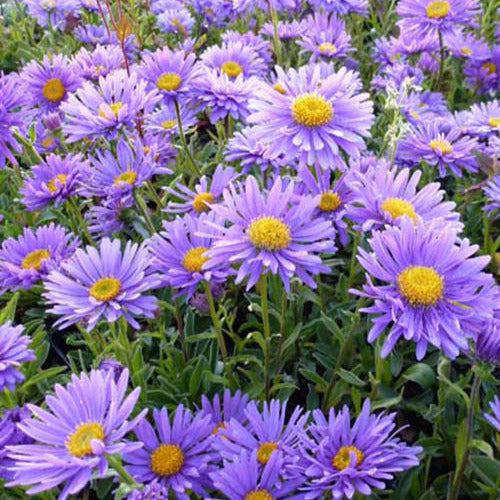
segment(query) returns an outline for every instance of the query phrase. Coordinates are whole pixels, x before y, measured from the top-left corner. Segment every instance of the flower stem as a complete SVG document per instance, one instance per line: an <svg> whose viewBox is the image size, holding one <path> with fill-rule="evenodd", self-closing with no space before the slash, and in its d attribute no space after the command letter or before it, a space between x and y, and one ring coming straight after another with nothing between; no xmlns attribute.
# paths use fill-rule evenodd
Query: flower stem
<svg viewBox="0 0 500 500"><path fill-rule="evenodd" d="M123 482L131 486L140 487L140 486L123 466L120 459L115 455L106 455L107 460L116 473L117 472L122 481Z"/></svg>
<svg viewBox="0 0 500 500"><path fill-rule="evenodd" d="M134 198L136 205L144 219L147 227L151 235L153 235L157 232L154 226L148 213L148 209L144 200L136 190L134 190Z"/></svg>
<svg viewBox="0 0 500 500"><path fill-rule="evenodd" d="M204 286L208 301L210 313L217 337L219 346L224 364L227 357L227 350L222 329L220 321L215 308L215 304L213 296L209 282L204 281Z"/></svg>
<svg viewBox="0 0 500 500"><path fill-rule="evenodd" d="M202 175L194 160L188 147L184 133L183 129L182 124L179 105L177 100L175 98L174 102L177 121L181 143L184 150L188 159L188 162L191 168L196 175L198 176Z"/></svg>
<svg viewBox="0 0 500 500"><path fill-rule="evenodd" d="M264 366L265 388L265 396L266 400L269 400L270 383L270 362L271 340L271 334L269 316L268 293L267 273L265 273L260 277L259 288L261 299L261 307L263 324L264 338Z"/></svg>
<svg viewBox="0 0 500 500"><path fill-rule="evenodd" d="M279 36L278 26L278 22L279 22L277 13L276 9L272 5L272 0L268 0L269 6L269 11L271 20L273 27L273 41L274 49L277 65L280 66L282 65L281 48L281 44Z"/></svg>
<svg viewBox="0 0 500 500"><path fill-rule="evenodd" d="M439 70L435 86L436 89L438 89L443 75L444 69L445 56L445 52L443 38L441 31L439 29L438 33L439 33L440 55L440 63Z"/></svg>
<svg viewBox="0 0 500 500"><path fill-rule="evenodd" d="M90 244L95 247L96 244L89 231L86 223L81 213L79 208L76 204L73 198L69 197L68 200L68 205L73 213L85 236L85 237Z"/></svg>

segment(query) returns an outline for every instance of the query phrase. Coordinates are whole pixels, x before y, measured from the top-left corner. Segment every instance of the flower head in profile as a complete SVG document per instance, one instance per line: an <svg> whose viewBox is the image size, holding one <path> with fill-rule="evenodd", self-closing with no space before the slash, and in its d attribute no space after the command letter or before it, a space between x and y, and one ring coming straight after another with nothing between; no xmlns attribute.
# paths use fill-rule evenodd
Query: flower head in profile
<svg viewBox="0 0 500 500"><path fill-rule="evenodd" d="M0 392L6 388L13 391L18 384L22 382L25 378L23 374L19 369L23 362L32 361L36 358L34 351L28 347L31 343L31 338L27 335L23 335L23 325L13 326L10 321L0 326Z"/></svg>
<svg viewBox="0 0 500 500"><path fill-rule="evenodd" d="M161 13L157 17L157 23L160 30L169 33L178 33L183 36L188 35L191 31L196 22L188 9L181 6L180 8L168 9Z"/></svg>
<svg viewBox="0 0 500 500"><path fill-rule="evenodd" d="M484 210L490 212L495 210L500 211L500 174L497 174L494 178L489 181L483 190L487 198L487 203L484 207ZM500 148L500 140L498 144ZM500 151L498 154L500 155Z"/></svg>
<svg viewBox="0 0 500 500"><path fill-rule="evenodd" d="M100 238L107 236L111 236L125 229L128 217L127 214L129 210L134 205L134 201L132 197L127 197L123 198L117 197L113 197L108 199L103 200L101 204L95 204L90 207L85 214L85 219L90 233Z"/></svg>
<svg viewBox="0 0 500 500"><path fill-rule="evenodd" d="M485 414L485 417L491 424L496 430L498 432L500 432L500 398L497 396L495 396L493 401L489 404L492 414Z"/></svg>
<svg viewBox="0 0 500 500"><path fill-rule="evenodd" d="M481 103L476 103L472 105L469 111L462 112L461 121L461 125L465 132L471 135L484 138L492 136L496 136L500 135L500 100L496 99L490 101Z"/></svg>
<svg viewBox="0 0 500 500"><path fill-rule="evenodd" d="M399 226L388 226L383 232L374 232L370 241L371 253L360 248L358 260L366 271L367 283L361 292L354 293L373 299L375 304L361 310L374 315L372 328L368 334L368 342L373 342L388 328L388 333L381 351L381 356L385 358L401 338L415 342L417 359L423 359L429 344L441 349L451 359L468 350L468 339L474 336L478 323L492 317L495 304L494 280L492 276L482 271L491 259L487 256L472 257L479 247L466 240L458 240L454 228L437 224L433 221L414 223L410 217L403 217Z"/></svg>
<svg viewBox="0 0 500 500"><path fill-rule="evenodd" d="M300 166L318 165L325 169L344 168L344 161L341 156L341 151L356 158L365 147L363 137L369 136L369 130L373 121L373 107L366 94L359 92L360 82L356 74L343 68L336 72L332 72L325 78L321 78L321 65L307 67L292 69L285 73L279 66L276 69L280 87L263 84L250 104L253 112L248 118L248 123L254 125L255 137L268 143L270 154L283 154L288 161L299 161Z"/></svg>
<svg viewBox="0 0 500 500"><path fill-rule="evenodd" d="M52 154L47 156L44 163L36 165L31 168L32 177L27 177L24 181L23 186L19 192L23 195L22 202L28 211L32 211L39 210L51 203L57 206L66 200L76 192L83 178L82 171L86 168L87 163L79 152L75 154L69 154L65 157Z"/></svg>
<svg viewBox="0 0 500 500"><path fill-rule="evenodd" d="M105 476L108 470L107 454L122 454L141 447L141 443L128 442L124 438L144 418L145 410L132 420L128 420L139 397L140 387L134 390L126 397L129 375L127 368L116 382L112 373L93 370L88 374L72 375L70 383L66 387L56 384L55 394L46 396L45 400L47 409L31 404L26 405L32 414L32 418L25 418L17 425L23 433L35 440L37 444L20 444L8 447L9 456L14 462L10 469L15 478L6 486L30 486L27 494L36 494L64 484L59 499L63 500L80 492L94 476L101 477Z"/></svg>
<svg viewBox="0 0 500 500"><path fill-rule="evenodd" d="M314 216L319 197L302 196L296 203L293 181L285 187L281 178L277 177L269 191L262 191L254 176L248 176L240 192L233 184L223 192L224 203L211 207L228 225L213 225L220 231L214 235L216 241L213 247L206 255L210 258L207 268L225 263L238 264L236 284L248 278L247 290L253 286L263 274L269 271L273 274L278 274L289 291L291 277L295 277L314 288L316 284L312 276L329 270L320 257L320 253L333 253L336 249L334 243L335 231L331 221Z"/></svg>
<svg viewBox="0 0 500 500"><path fill-rule="evenodd" d="M164 498L168 497L168 492L173 492L176 498L183 500L189 500L189 495L187 490L191 490L201 497L207 498L205 488L209 485L208 473L215 458L210 446L212 436L211 432L212 428L210 415L199 413L194 415L180 404L171 417L165 407L153 410L153 416L155 428L145 419L137 426L135 432L139 440L144 443L144 447L123 456L128 471L139 483L155 483L161 485L167 494Z"/></svg>
<svg viewBox="0 0 500 500"><path fill-rule="evenodd" d="M146 91L147 82L138 78L137 74L133 73L129 76L125 70L117 70L104 77L99 78L97 86L88 81L83 83L82 87L69 96L68 100L60 107L66 118L62 129L68 137L68 142L75 142L84 139L96 139L103 136L109 139L115 139L120 131L127 134L135 129L137 119L154 108L161 98L157 91Z"/></svg>
<svg viewBox="0 0 500 500"><path fill-rule="evenodd" d="M59 108L61 104L67 100L69 94L79 88L81 83L81 79L80 75L68 57L59 53L58 55L47 55L40 61L31 61L24 67L20 75L21 79L25 85L30 106L39 106L42 112L52 111Z"/></svg>
<svg viewBox="0 0 500 500"><path fill-rule="evenodd" d="M418 446L409 446L396 437L395 413L387 415L370 413L370 401L366 399L361 412L352 426L347 405L338 413L332 407L327 419L320 410L314 410L313 415L314 421L309 428L310 437L303 441L301 467L307 479L301 489L305 491L307 499L322 498L326 493L330 493L334 499L351 498L356 491L364 495L371 495L373 489L385 489L385 481L393 479L394 472L399 472L417 466L419 462L418 454L424 450Z"/></svg>
<svg viewBox="0 0 500 500"><path fill-rule="evenodd" d="M233 395L229 389L225 389L222 400L217 393L211 402L204 394L202 397L201 411L211 416L213 428L212 433L216 433L221 429L225 428L232 418L243 424L246 422L246 417L244 412L249 400L248 395L242 393L238 390Z"/></svg>
<svg viewBox="0 0 500 500"><path fill-rule="evenodd" d="M120 240L105 238L100 241L99 249L88 245L85 249L78 249L73 256L62 264L59 271L52 271L44 282L46 291L43 296L52 307L48 311L60 317L54 325L64 328L80 321L87 324L87 330L91 331L100 319L104 318L111 323L123 316L134 328L140 328L135 316L152 318L157 307L157 299L146 293L159 285L159 277L151 272L149 251L143 246L128 241L122 253Z"/></svg>
<svg viewBox="0 0 500 500"><path fill-rule="evenodd" d="M123 53L119 45L112 45L106 46L98 45L91 53L85 48L81 48L79 52L74 56L73 61L76 67L79 71L82 77L87 80L98 80L99 77L103 77L114 71L124 67L124 62Z"/></svg>
<svg viewBox="0 0 500 500"><path fill-rule="evenodd" d="M28 227L24 228L23 234L16 238L11 237L4 240L0 249L0 294L7 290L28 289L46 276L51 271L58 268L62 261L70 257L81 242L71 233L67 232L64 227L51 223L47 226L42 226L34 230Z"/></svg>

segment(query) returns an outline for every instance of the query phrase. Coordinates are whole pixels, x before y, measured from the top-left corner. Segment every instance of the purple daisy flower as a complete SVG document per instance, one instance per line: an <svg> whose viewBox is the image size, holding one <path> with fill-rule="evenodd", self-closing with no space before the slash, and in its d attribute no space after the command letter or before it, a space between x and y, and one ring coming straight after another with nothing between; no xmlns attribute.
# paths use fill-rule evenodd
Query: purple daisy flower
<svg viewBox="0 0 500 500"><path fill-rule="evenodd" d="M325 169L335 167L344 168L344 161L341 156L340 149L351 156L357 157L365 147L363 137L368 136L373 119L373 106L365 93L358 93L360 84L357 74L342 68L325 79L321 78L321 67L316 65L309 68L290 69L286 74L280 67L276 68L278 78L283 88L280 92L270 85L262 85L250 105L253 112L248 118L248 122L254 124L256 137L269 143L271 154L284 154L288 160L298 160L301 166L318 165Z"/></svg>
<svg viewBox="0 0 500 500"><path fill-rule="evenodd" d="M159 277L151 272L149 251L143 246L128 241L122 254L120 240L104 238L97 249L88 245L86 250L78 249L73 257L61 264L61 270L51 272L44 283L47 291L43 296L53 307L48 311L61 317L54 324L62 329L83 320L87 325L87 330L91 331L103 316L110 323L123 316L134 328L139 329L139 324L133 316L144 316L152 319L157 308L157 298L144 293L160 285Z"/></svg>
<svg viewBox="0 0 500 500"><path fill-rule="evenodd" d="M396 89L400 89L406 79L412 79L414 85L421 85L425 79L425 76L421 69L406 62L398 62L390 66L386 66L381 69L379 74L374 76L372 80L372 86L376 88L384 91L389 87Z"/></svg>
<svg viewBox="0 0 500 500"><path fill-rule="evenodd" d="M244 425L247 419L245 415L244 411L248 403L249 398L247 394L243 394L238 390L232 395L229 389L225 389L222 404L218 393L214 397L212 402L203 394L201 411L211 416L212 430L213 435L221 429L225 429L232 418Z"/></svg>
<svg viewBox="0 0 500 500"><path fill-rule="evenodd" d="M175 107L173 103L167 103L158 110L145 116L144 127L145 132L149 132L154 134L158 134L162 139L173 134L178 134L178 123L176 115ZM184 105L179 108L182 127L184 132L186 133L197 124L196 114L197 110L191 106Z"/></svg>
<svg viewBox="0 0 500 500"><path fill-rule="evenodd" d="M99 25L86 24L84 25L77 26L74 32L76 38L85 43L87 43L93 46L101 45L106 46L114 46L112 45L120 46L120 42L113 31L110 35L103 24ZM125 38L125 50L128 57L133 57L138 49L135 35L131 34Z"/></svg>
<svg viewBox="0 0 500 500"><path fill-rule="evenodd" d="M76 71L74 65L67 56L60 54L43 57L42 62L32 61L25 66L20 74L20 78L24 82L30 106L39 106L43 112L52 111L57 109L67 100L69 93L73 92L79 88L81 84L80 72Z"/></svg>
<svg viewBox="0 0 500 500"><path fill-rule="evenodd" d="M182 183L177 183L175 188L165 188L169 193L184 201L176 202L170 201L165 211L169 213L188 213L195 215L210 211L213 205L222 201L222 196L223 190L240 175L231 167L225 167L222 165L218 165L211 179L206 176L202 176L194 188L194 190L188 188Z"/></svg>
<svg viewBox="0 0 500 500"><path fill-rule="evenodd" d="M479 38L473 33L466 32L460 27L454 31L445 35L444 40L447 48L453 56L460 58L475 59L486 50L488 50L488 45L486 40Z"/></svg>
<svg viewBox="0 0 500 500"><path fill-rule="evenodd" d="M123 53L119 45L103 46L99 45L91 52L82 47L79 52L74 56L73 61L75 65L79 70L82 77L87 80L96 80L100 77L104 77L115 70L122 69L124 65Z"/></svg>
<svg viewBox="0 0 500 500"><path fill-rule="evenodd" d="M14 327L10 321L0 326L0 391L7 389L14 391L17 385L26 379L23 374L19 369L22 363L28 361L32 361L36 359L34 351L28 348L32 340L30 336L21 334L25 328L21 325Z"/></svg>
<svg viewBox="0 0 500 500"><path fill-rule="evenodd" d="M314 422L309 428L310 437L303 441L301 466L307 479L302 489L307 492L304 499L314 499L330 493L334 499L351 498L356 491L364 495L372 495L372 489L385 489L385 481L393 479L393 473L401 471L417 466L419 462L418 454L424 450L418 446L411 447L396 437L397 431L395 421L396 413L375 415L370 413L370 399L363 403L362 411L351 427L349 408L345 406L338 414L332 407L327 420L320 410L313 411Z"/></svg>
<svg viewBox="0 0 500 500"><path fill-rule="evenodd" d="M372 254L360 248L358 260L367 272L367 283L362 292L353 290L355 294L374 299L374 305L364 308L363 312L377 315L373 320L373 325L368 335L368 342L373 343L387 327L389 332L381 350L381 356L386 357L401 337L416 342L416 356L418 360L423 359L429 343L442 350L451 359L468 350L468 338L472 337L474 325L491 317L495 305L492 275L481 271L489 264L489 256L471 257L478 249L478 245L471 245L467 239L457 241L455 229L430 222L416 224L408 217L402 217L399 227L389 226L382 232L374 232L370 243ZM372 282L372 277L387 284L378 286Z"/></svg>
<svg viewBox="0 0 500 500"><path fill-rule="evenodd" d="M303 499L304 495L292 494L299 483L289 479L283 480L282 476L283 466L282 452L277 451L273 453L263 468L259 462L256 449L251 454L244 451L232 461L224 463L223 467L215 472L210 474L215 490L230 500L242 500ZM208 500L216 500L215 497Z"/></svg>
<svg viewBox="0 0 500 500"><path fill-rule="evenodd" d="M477 334L476 351L479 358L490 363L500 364L500 310L498 307L494 313L494 317L484 322L478 329Z"/></svg>
<svg viewBox="0 0 500 500"><path fill-rule="evenodd" d="M97 151L96 156L90 160L91 165L84 170L84 178L81 182L83 186L81 190L82 194L89 197L96 196L103 198L127 198L135 188L139 187L152 177L155 171L155 164L152 152L145 154L143 145L137 137L132 148L124 137L120 137L116 147L116 156L110 151Z"/></svg>
<svg viewBox="0 0 500 500"><path fill-rule="evenodd" d="M300 21L296 20L287 21L281 20L278 23L278 36L280 40L291 40L302 37L306 33L307 27L307 23L303 20ZM266 22L268 23L264 23L260 31L261 34L268 37L273 38L274 34L274 25L270 22Z"/></svg>
<svg viewBox="0 0 500 500"><path fill-rule="evenodd" d="M250 31L248 32L242 33L232 30L227 30L221 34L222 41L226 44L238 42L247 47L249 47L254 50L263 61L268 65L271 63L272 59L271 47L268 41L263 39L259 36Z"/></svg>
<svg viewBox="0 0 500 500"><path fill-rule="evenodd" d="M100 205L92 205L85 214L85 218L90 233L100 238L106 236L111 236L125 229L126 213L135 203L131 196L127 198L115 198L107 199Z"/></svg>
<svg viewBox="0 0 500 500"><path fill-rule="evenodd" d="M308 0L307 3L319 9L323 9L329 12L334 12L341 16L352 13L356 13L363 16L367 16L369 9L369 5L368 0Z"/></svg>
<svg viewBox="0 0 500 500"><path fill-rule="evenodd" d="M496 46L490 50L487 45L473 58L468 58L464 64L464 73L468 84L470 88L483 94L489 91L497 91L500 87L500 47Z"/></svg>
<svg viewBox="0 0 500 500"><path fill-rule="evenodd" d="M379 162L378 166L369 168L366 172L352 171L349 178L349 183L353 196L347 207L347 216L356 223L355 229L362 231L370 231L374 229L382 229L387 225L399 224L403 216L409 217L415 224L418 220L428 221L438 218L443 219L443 223L451 224L458 234L463 228L463 224L459 222L459 214L453 210L457 207L454 202L444 202L445 193L438 182L426 184L420 191L416 190L422 174L418 169L411 174L408 168L400 169L396 167L391 168L387 162Z"/></svg>
<svg viewBox="0 0 500 500"><path fill-rule="evenodd" d="M260 58L258 54L253 48L246 46L241 42L229 42L221 46L212 46L205 50L201 56L201 62L207 67L216 71L218 75L225 74L231 79L237 78L240 75L246 78L252 76L260 76L267 72L267 66L264 60Z"/></svg>
<svg viewBox="0 0 500 500"><path fill-rule="evenodd" d="M10 469L14 474L14 480L6 484L8 487L24 485L33 485L27 490L27 494L36 494L66 483L58 498L62 500L81 491L88 483L94 474L98 477L106 476L108 468L107 454L122 454L139 448L142 444L125 441L124 436L134 429L145 415L146 409L132 420L127 420L134 408L140 393L140 388L136 388L125 398L129 377L128 371L126 368L116 383L111 372L93 370L88 374L72 375L71 381L65 388L56 383L54 395L46 396L45 400L48 410L32 404L26 405L35 418L27 418L17 425L21 431L35 440L37 444L22 444L8 447L9 457L16 462Z"/></svg>
<svg viewBox="0 0 500 500"><path fill-rule="evenodd" d="M68 135L68 142L75 142L82 139L96 139L103 136L109 139L116 139L119 130L127 134L135 128L137 120L152 110L162 97L155 91L146 92L147 82L139 79L135 73L128 76L126 70L118 70L104 77L100 77L97 88L92 82L84 82L81 88L69 96L68 100L62 104L61 109L67 116L62 130Z"/></svg>
<svg viewBox="0 0 500 500"><path fill-rule="evenodd" d="M230 224L229 228L222 225L214 225L220 232L213 235L216 240L212 249L207 252L208 259L207 268L224 263L240 263L236 279L237 285L248 276L247 290L254 286L261 276L269 270L274 274L279 274L287 291L289 291L290 279L295 276L312 288L317 286L311 275L330 271L318 254L325 252L332 253L336 251L334 242L335 232L331 221L313 217L319 201L319 197L303 197L294 204L294 185L292 181L284 188L281 177L277 177L269 192L262 193L255 178L249 175L240 193L232 184L223 192L224 203L220 205L213 205L211 209Z"/></svg>
<svg viewBox="0 0 500 500"><path fill-rule="evenodd" d="M484 210L490 212L494 210L500 210L500 174L497 174L492 180L491 179L483 190L486 196L487 196L488 204L484 206Z"/></svg>
<svg viewBox="0 0 500 500"><path fill-rule="evenodd" d="M151 265L154 270L158 272L164 283L169 285L178 290L177 296L185 293L189 299L196 292L198 285L204 281L214 285L225 283L233 272L227 264L221 263L209 269L205 268L208 261L207 252L213 245L213 238L207 235L206 222L218 222L213 214L202 214L197 218L187 215L170 222L163 222L164 231L153 236L148 243L148 247L152 256ZM202 229L206 229L203 235L199 235Z"/></svg>
<svg viewBox="0 0 500 500"><path fill-rule="evenodd" d="M0 294L8 290L28 289L46 276L51 271L58 268L63 260L71 256L80 243L78 238L61 226L51 223L46 226L42 226L33 231L30 227L24 228L23 234L17 238L10 237L3 242L0 251Z"/></svg>
<svg viewBox="0 0 500 500"><path fill-rule="evenodd" d="M457 177L462 177L462 170L477 172L478 168L474 150L478 148L478 143L475 138L464 136L457 127L450 128L441 122L431 121L414 128L406 138L400 142L397 153L397 157L408 164L414 166L423 161L438 169L440 177L445 177L447 168Z"/></svg>
<svg viewBox="0 0 500 500"><path fill-rule="evenodd" d="M498 432L500 432L500 398L497 396L495 396L493 401L489 405L493 415L485 414L485 417L491 424L496 430Z"/></svg>
<svg viewBox="0 0 500 500"><path fill-rule="evenodd" d="M194 415L180 404L176 410L171 423L167 409L164 407L160 410L154 408L153 415L156 431L145 418L134 431L138 439L144 443L144 447L131 453L126 453L123 457L127 464L126 469L138 482L145 483L154 482L173 492L175 497L184 500L190 500L187 490L191 490L206 499L205 488L208 484L208 473L215 458L211 448L211 416L200 413Z"/></svg>
<svg viewBox="0 0 500 500"><path fill-rule="evenodd" d="M17 161L10 150L11 149L18 153L22 152L22 147L14 138L11 127L22 127L23 123L23 114L20 109L28 103L23 81L16 75L7 75L0 74L0 169L4 168L6 158L15 165L19 165Z"/></svg>
<svg viewBox="0 0 500 500"><path fill-rule="evenodd" d="M453 32L460 25L475 26L476 20L481 16L481 8L479 0L400 0L397 5L396 10L401 19L398 23L401 31L410 33L419 38L431 34L445 34Z"/></svg>
<svg viewBox="0 0 500 500"><path fill-rule="evenodd" d="M22 202L28 211L32 211L39 210L53 202L57 206L63 202L75 193L83 177L81 172L87 168L87 163L83 158L81 153L67 155L65 158L55 155L48 155L45 160L45 163L33 166L31 170L33 177L26 178L20 191L23 196Z"/></svg>
<svg viewBox="0 0 500 500"><path fill-rule="evenodd" d="M475 136L484 137L500 134L500 100L496 99L485 103L479 103L473 104L469 111L466 111L461 118L461 124L467 133Z"/></svg>
<svg viewBox="0 0 500 500"><path fill-rule="evenodd" d="M175 99L179 101L189 98L197 85L200 74L200 69L199 65L195 64L195 54L187 54L182 50L172 51L167 48L163 48L151 53L144 55L141 65L136 69L141 78L147 81L149 89L156 89L163 97L166 102L171 101Z"/></svg>
<svg viewBox="0 0 500 500"><path fill-rule="evenodd" d="M70 15L77 16L80 8L79 0L22 0L27 5L29 14L37 21L39 25L44 27L49 25L55 28L63 28L65 23L66 18Z"/></svg>
<svg viewBox="0 0 500 500"><path fill-rule="evenodd" d="M216 71L207 69L200 80L195 90L197 99L209 108L209 116L210 122L214 124L229 115L235 120L240 120L245 121L250 113L249 105L249 101L255 94L256 88L260 87L260 81L254 77L244 78L241 74L235 79L229 78L225 73L218 75Z"/></svg>
<svg viewBox="0 0 500 500"><path fill-rule="evenodd" d="M182 8L168 9L157 16L157 24L160 30L167 33L178 33L185 37L190 33L196 22L187 8L181 7Z"/></svg>

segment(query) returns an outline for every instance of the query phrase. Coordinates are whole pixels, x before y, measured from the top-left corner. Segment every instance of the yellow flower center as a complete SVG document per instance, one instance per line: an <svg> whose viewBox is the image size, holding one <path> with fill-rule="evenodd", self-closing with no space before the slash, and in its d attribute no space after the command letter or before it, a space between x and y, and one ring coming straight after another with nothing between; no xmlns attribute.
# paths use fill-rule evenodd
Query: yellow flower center
<svg viewBox="0 0 500 500"><path fill-rule="evenodd" d="M109 301L113 299L120 293L121 287L121 281L114 277L111 276L98 279L89 289L89 294L96 299L102 301Z"/></svg>
<svg viewBox="0 0 500 500"><path fill-rule="evenodd" d="M290 227L281 220L271 216L262 216L254 220L247 229L247 233L250 241L255 247L271 250L277 250L287 248L291 240Z"/></svg>
<svg viewBox="0 0 500 500"><path fill-rule="evenodd" d="M334 211L338 209L341 204L341 198L337 193L330 191L326 192L323 192L318 207L321 211L328 212Z"/></svg>
<svg viewBox="0 0 500 500"><path fill-rule="evenodd" d="M184 463L184 453L178 445L166 444L161 444L151 455L150 465L153 472L160 476L165 477L171 476L178 473L181 469Z"/></svg>
<svg viewBox="0 0 500 500"><path fill-rule="evenodd" d="M452 152L453 150L452 145L448 140L444 139L432 139L429 144L432 150L434 151L438 151L442 154L447 154Z"/></svg>
<svg viewBox="0 0 500 500"><path fill-rule="evenodd" d="M33 269L38 270L41 268L42 262L46 259L50 257L50 252L46 249L37 249L27 254L23 259L21 263L21 269Z"/></svg>
<svg viewBox="0 0 500 500"><path fill-rule="evenodd" d="M263 442L259 447L257 453L257 458L259 462L263 465L267 464L272 454L278 447L278 443L272 442Z"/></svg>
<svg viewBox="0 0 500 500"><path fill-rule="evenodd" d="M316 127L329 123L333 117L334 113L332 105L323 96L310 93L306 93L295 98L292 104L292 112L295 122L308 127Z"/></svg>
<svg viewBox="0 0 500 500"><path fill-rule="evenodd" d="M169 91L174 91L178 89L181 84L182 80L181 76L176 73L163 73L157 80L157 86L160 90Z"/></svg>
<svg viewBox="0 0 500 500"><path fill-rule="evenodd" d="M48 80L44 85L42 90L44 97L48 100L52 102L58 102L62 100L65 94L65 88L63 82L58 78L53 78Z"/></svg>
<svg viewBox="0 0 500 500"><path fill-rule="evenodd" d="M47 187L50 192L53 193L57 192L61 187L65 186L65 185L67 181L67 175L65 174L59 174L54 177L47 182Z"/></svg>
<svg viewBox="0 0 500 500"><path fill-rule="evenodd" d="M103 426L97 422L90 422L86 423L83 423L78 426L75 432L70 435L66 442L66 447L70 454L78 458L82 458L93 453L91 445L91 441L95 439L104 441L105 437Z"/></svg>
<svg viewBox="0 0 500 500"><path fill-rule="evenodd" d="M490 61L489 62L485 62L481 67L482 69L487 70L489 74L493 75L496 73L497 69L496 64Z"/></svg>
<svg viewBox="0 0 500 500"><path fill-rule="evenodd" d="M210 211L209 203L212 203L216 200L213 194L209 192L202 192L197 194L192 203L194 210L199 213L206 212Z"/></svg>
<svg viewBox="0 0 500 500"><path fill-rule="evenodd" d="M244 500L274 500L274 497L266 490L261 489L257 490L254 490L248 493L244 498Z"/></svg>
<svg viewBox="0 0 500 500"><path fill-rule="evenodd" d="M335 468L339 470L343 470L350 466L351 460L351 453L354 453L356 456L356 461L355 466L359 466L365 458L363 452L354 446L342 446L335 455L332 460L332 464Z"/></svg>
<svg viewBox="0 0 500 500"><path fill-rule="evenodd" d="M130 185L134 184L137 178L137 172L130 170L125 170L127 171L123 172L116 176L113 182L114 185L119 185L125 183Z"/></svg>
<svg viewBox="0 0 500 500"><path fill-rule="evenodd" d="M118 114L120 110L124 107L123 103L119 101L108 104L110 108L114 116L114 117L118 117ZM100 105L99 112L99 116L102 118L108 118L107 111L105 108L106 104L105 105L104 103Z"/></svg>
<svg viewBox="0 0 500 500"><path fill-rule="evenodd" d="M219 430L227 428L225 422L219 422L214 428L212 431L212 434L216 435L219 431Z"/></svg>
<svg viewBox="0 0 500 500"><path fill-rule="evenodd" d="M174 120L166 120L162 122L162 127L167 130L169 130L173 129L176 125L176 121Z"/></svg>
<svg viewBox="0 0 500 500"><path fill-rule="evenodd" d="M201 272L203 264L210 259L204 255L208 248L203 246L199 246L189 249L185 254L182 260L182 264L185 269L191 272Z"/></svg>
<svg viewBox="0 0 500 500"><path fill-rule="evenodd" d="M500 117L490 117L488 121L489 126L493 128L500 127Z"/></svg>
<svg viewBox="0 0 500 500"><path fill-rule="evenodd" d="M279 83L275 83L273 86L273 89L280 93L284 95L286 94L286 90L284 86L283 85Z"/></svg>
<svg viewBox="0 0 500 500"><path fill-rule="evenodd" d="M435 305L438 300L442 298L443 294L444 283L443 279L434 268L423 266L409 266L400 273L397 279L400 292L403 296L410 304L420 306L426 306Z"/></svg>
<svg viewBox="0 0 500 500"><path fill-rule="evenodd" d="M460 52L465 55L468 56L470 56L472 54L472 50L468 47L466 46L464 46L460 48Z"/></svg>
<svg viewBox="0 0 500 500"><path fill-rule="evenodd" d="M418 120L421 118L419 113L414 110L410 110L409 114L415 119Z"/></svg>
<svg viewBox="0 0 500 500"><path fill-rule="evenodd" d="M335 53L337 50L336 46L332 43L328 42L323 42L319 47L319 51L323 53L326 52L328 52Z"/></svg>
<svg viewBox="0 0 500 500"><path fill-rule="evenodd" d="M417 215L415 211L414 207L411 202L409 202L400 198L387 198L381 205L382 210L390 214L394 220L404 215L410 217L415 224L417 221Z"/></svg>
<svg viewBox="0 0 500 500"><path fill-rule="evenodd" d="M223 63L221 67L222 71L232 78L236 78L238 76L243 72L243 68L242 67L239 63L232 61L228 61L224 63Z"/></svg>
<svg viewBox="0 0 500 500"><path fill-rule="evenodd" d="M52 137L47 137L42 140L42 146L47 149L53 147L55 143L55 139Z"/></svg>
<svg viewBox="0 0 500 500"><path fill-rule="evenodd" d="M426 8L426 13L429 18L440 19L447 16L449 12L450 8L450 3L445 0L436 0L438 1L433 1L428 4Z"/></svg>

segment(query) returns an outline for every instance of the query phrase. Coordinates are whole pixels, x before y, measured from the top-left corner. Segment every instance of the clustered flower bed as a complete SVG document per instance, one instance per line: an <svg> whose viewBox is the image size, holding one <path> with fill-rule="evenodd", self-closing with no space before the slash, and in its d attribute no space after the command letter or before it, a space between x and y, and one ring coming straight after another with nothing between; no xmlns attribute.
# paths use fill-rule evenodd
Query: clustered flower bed
<svg viewBox="0 0 500 500"><path fill-rule="evenodd" d="M0 499L127 500L198 499L261 500L291 499L496 500L500 497L500 290L497 283L500 270L500 4L494 0L6 0L0 4L0 369Z"/></svg>

